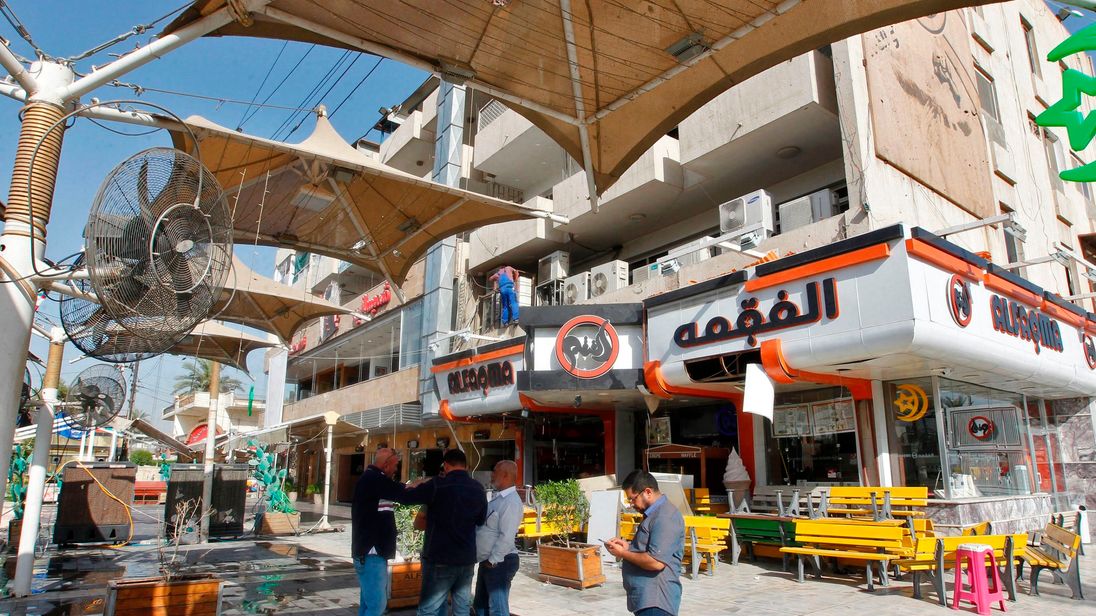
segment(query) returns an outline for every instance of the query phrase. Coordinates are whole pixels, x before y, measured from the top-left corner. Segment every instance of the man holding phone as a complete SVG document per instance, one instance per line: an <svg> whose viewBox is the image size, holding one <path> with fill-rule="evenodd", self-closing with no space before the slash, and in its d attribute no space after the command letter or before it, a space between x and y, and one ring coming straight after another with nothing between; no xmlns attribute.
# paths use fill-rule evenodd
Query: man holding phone
<svg viewBox="0 0 1096 616"><path fill-rule="evenodd" d="M683 516L660 492L657 481L648 471L636 470L629 474L622 484L626 499L644 516L631 543L617 537L604 542L607 552L623 560L622 570L623 582L627 595L627 609L638 616L657 616L676 615L680 607L682 588L679 578L684 551L685 526Z"/></svg>

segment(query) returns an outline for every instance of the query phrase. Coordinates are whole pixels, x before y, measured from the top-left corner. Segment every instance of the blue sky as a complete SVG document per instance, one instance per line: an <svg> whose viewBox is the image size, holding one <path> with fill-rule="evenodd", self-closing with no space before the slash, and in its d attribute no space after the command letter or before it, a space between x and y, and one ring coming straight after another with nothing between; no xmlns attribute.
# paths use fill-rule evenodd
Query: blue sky
<svg viewBox="0 0 1096 616"><path fill-rule="evenodd" d="M359 88L354 88L379 59L373 56L353 54L345 57L341 50L277 41L237 38L208 38L195 41L119 79L144 86L229 99L262 101L284 77L286 82L267 100L268 105L312 108L340 74L346 71L322 101L331 110L350 95L331 121L348 142L366 133L379 117L378 108L399 103L427 77L425 73L385 59ZM49 227L47 257L58 259L78 251L82 245L81 229L100 182L116 164L148 147L170 145L165 131L139 136L119 136L82 118L66 132L57 188ZM183 0L7 0L41 49L53 56L74 56L140 24L146 24L181 6ZM137 407L155 416L170 403L173 378L180 371L181 358L162 356L142 364ZM148 92L139 98L164 105L183 118L196 113L233 129L241 123L247 106ZM282 125L280 139L300 141L310 133L313 123L307 114L277 109L251 109L255 113L242 125L245 132L271 138ZM19 124L20 102L0 96L0 198L6 202ZM269 275L273 268L273 248L236 246L236 254L256 271ZM108 54L132 50L136 41L145 44L161 26L76 64L82 73L113 60ZM11 41L14 52L33 58L34 52L5 21L0 21L0 36ZM249 366L258 398L266 395L261 351L250 356ZM68 362L80 356L80 351L68 344L62 378L68 382L91 361ZM104 86L83 99L134 99L132 90ZM44 359L47 344L35 336L31 349ZM306 97L333 66L337 69L314 95ZM136 127L108 123L115 130L142 132ZM56 303L47 302L42 309L55 316ZM284 137L304 117L304 122L293 135ZM269 70L270 74L262 91L258 90ZM374 131L368 137L378 141L381 136ZM246 376L234 374L250 385Z"/></svg>

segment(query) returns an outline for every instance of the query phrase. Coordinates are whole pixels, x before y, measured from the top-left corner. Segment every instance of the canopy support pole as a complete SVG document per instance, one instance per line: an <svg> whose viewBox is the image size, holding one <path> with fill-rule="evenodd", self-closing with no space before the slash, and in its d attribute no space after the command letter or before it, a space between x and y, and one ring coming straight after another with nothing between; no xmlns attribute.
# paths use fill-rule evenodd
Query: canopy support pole
<svg viewBox="0 0 1096 616"><path fill-rule="evenodd" d="M594 213L598 213L598 196L590 148L588 126L586 122L585 104L582 95L582 86L578 63L570 0L561 0L560 4L567 49L567 53L576 112L584 169L585 169L591 209Z"/></svg>
<svg viewBox="0 0 1096 616"><path fill-rule="evenodd" d="M365 241L368 251L402 304L406 302L406 297L400 286L396 284L386 264L378 255L375 242L366 222L360 216L347 200L345 195L335 180L329 177L328 181L341 205L354 225Z"/></svg>

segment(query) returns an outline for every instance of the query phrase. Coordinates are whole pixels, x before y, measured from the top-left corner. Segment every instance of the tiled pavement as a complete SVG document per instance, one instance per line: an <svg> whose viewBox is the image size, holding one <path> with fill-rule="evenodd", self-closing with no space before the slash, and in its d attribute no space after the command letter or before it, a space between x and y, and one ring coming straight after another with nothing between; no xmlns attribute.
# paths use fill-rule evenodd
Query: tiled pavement
<svg viewBox="0 0 1096 616"><path fill-rule="evenodd" d="M356 615L358 585L349 559L349 527L346 531L268 540L247 539L183 548L180 556L193 570L214 572L226 580L222 614L228 616L247 614L315 614L325 616ZM925 587L927 600L912 600L909 580L892 582L892 587L868 593L860 577L829 577L798 584L793 575L780 571L778 562L762 560L759 564L744 563L734 567L721 562L712 576L701 575L697 580L683 578L684 594L681 614L748 614L752 616L836 615L907 616L945 613ZM0 614L100 614L107 579L155 572L160 553L154 546L137 544L121 550L85 549L42 561L34 583L37 594L26 600L0 599ZM537 556L523 553L511 597L511 609L519 615L627 614L618 566L606 567L606 585L581 591L543 584L536 578ZM1096 613L1096 558L1089 556L1081 564L1087 600L1071 601L1066 587L1050 584L1050 576L1044 573L1041 598L1022 595L1007 606L1009 613L1021 616L1059 616ZM343 526L346 520L332 519L336 526ZM408 610L394 613L403 616L414 612Z"/></svg>

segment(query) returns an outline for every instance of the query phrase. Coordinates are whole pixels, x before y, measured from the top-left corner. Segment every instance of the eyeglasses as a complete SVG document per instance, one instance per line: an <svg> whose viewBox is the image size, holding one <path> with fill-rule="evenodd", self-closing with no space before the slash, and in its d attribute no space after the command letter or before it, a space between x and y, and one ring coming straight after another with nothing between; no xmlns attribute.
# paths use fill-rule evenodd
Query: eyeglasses
<svg viewBox="0 0 1096 616"><path fill-rule="evenodd" d="M642 495L644 491L634 493L631 497L627 497L628 501L634 504L634 503L638 497Z"/></svg>

